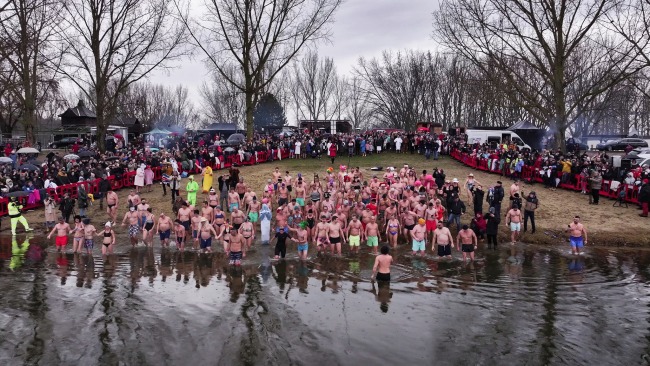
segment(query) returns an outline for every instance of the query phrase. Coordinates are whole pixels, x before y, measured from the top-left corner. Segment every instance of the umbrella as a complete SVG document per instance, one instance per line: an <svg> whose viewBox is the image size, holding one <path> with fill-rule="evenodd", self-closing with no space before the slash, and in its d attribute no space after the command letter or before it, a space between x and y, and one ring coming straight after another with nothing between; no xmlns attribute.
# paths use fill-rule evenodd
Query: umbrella
<svg viewBox="0 0 650 366"><path fill-rule="evenodd" d="M108 157L103 160L108 161L118 160L120 158L116 156L110 156L112 157Z"/></svg>
<svg viewBox="0 0 650 366"><path fill-rule="evenodd" d="M69 154L62 157L66 160L78 160L79 158L79 156L74 154Z"/></svg>
<svg viewBox="0 0 650 366"><path fill-rule="evenodd" d="M11 163L14 161L11 158L7 157L0 157L0 163Z"/></svg>
<svg viewBox="0 0 650 366"><path fill-rule="evenodd" d="M43 164L40 160L34 159L30 159L32 160L27 161L27 163L36 165L38 166Z"/></svg>
<svg viewBox="0 0 650 366"><path fill-rule="evenodd" d="M120 134L114 134L113 137L119 139L123 139L123 136Z"/></svg>
<svg viewBox="0 0 650 366"><path fill-rule="evenodd" d="M227 147L229 148L225 148L224 151L225 152L235 152L235 149L231 147Z"/></svg>
<svg viewBox="0 0 650 366"><path fill-rule="evenodd" d="M19 154L27 154L34 153L38 154L39 152L37 149L29 147L25 147L20 149L16 152Z"/></svg>
<svg viewBox="0 0 650 366"><path fill-rule="evenodd" d="M86 150L78 153L78 156L81 157L93 157L97 154L95 152L87 150Z"/></svg>
<svg viewBox="0 0 650 366"><path fill-rule="evenodd" d="M24 164L19 167L20 170L30 170L35 171L39 170L39 167L35 166L37 165L29 164Z"/></svg>
<svg viewBox="0 0 650 366"><path fill-rule="evenodd" d="M4 196L7 197L25 197L30 195L31 193L32 192L20 191L15 191L13 192L5 193Z"/></svg>
<svg viewBox="0 0 650 366"><path fill-rule="evenodd" d="M150 148L150 151L153 152L158 152L159 150L159 148Z"/></svg>

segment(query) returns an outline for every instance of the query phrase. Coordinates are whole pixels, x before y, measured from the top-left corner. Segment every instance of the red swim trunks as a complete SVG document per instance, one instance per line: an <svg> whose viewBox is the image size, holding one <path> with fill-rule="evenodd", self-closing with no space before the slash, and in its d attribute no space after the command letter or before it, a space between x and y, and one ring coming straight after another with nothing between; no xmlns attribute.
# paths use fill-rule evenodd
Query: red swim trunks
<svg viewBox="0 0 650 366"><path fill-rule="evenodd" d="M434 231L437 227L437 222L434 220L426 220L426 230L429 231Z"/></svg>
<svg viewBox="0 0 650 366"><path fill-rule="evenodd" d="M55 243L57 247L64 246L66 246L68 241L68 237L66 236L57 236L55 239Z"/></svg>

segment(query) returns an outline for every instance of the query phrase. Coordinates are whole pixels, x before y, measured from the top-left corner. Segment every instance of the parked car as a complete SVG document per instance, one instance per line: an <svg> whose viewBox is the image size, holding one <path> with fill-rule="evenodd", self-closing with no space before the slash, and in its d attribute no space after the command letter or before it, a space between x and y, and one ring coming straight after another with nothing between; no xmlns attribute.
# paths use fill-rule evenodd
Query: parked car
<svg viewBox="0 0 650 366"><path fill-rule="evenodd" d="M633 150L627 155L632 155L636 156L637 155L650 154L650 148L637 148Z"/></svg>
<svg viewBox="0 0 650 366"><path fill-rule="evenodd" d="M607 151L619 150L623 150L629 145L635 148L641 148L648 147L648 143L645 140L637 138L625 138L621 139L610 140L604 143L598 144L596 148L600 151L608 150Z"/></svg>
<svg viewBox="0 0 650 366"><path fill-rule="evenodd" d="M80 139L77 137L65 137L57 141L52 142L48 144L48 147L54 149L60 148L64 148L72 145L76 142L79 141L80 143Z"/></svg>

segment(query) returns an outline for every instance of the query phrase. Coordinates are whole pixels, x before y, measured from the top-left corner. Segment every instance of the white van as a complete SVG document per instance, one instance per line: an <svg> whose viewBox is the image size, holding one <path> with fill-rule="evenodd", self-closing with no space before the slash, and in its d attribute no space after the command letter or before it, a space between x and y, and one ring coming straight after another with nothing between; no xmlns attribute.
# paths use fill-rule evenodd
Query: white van
<svg viewBox="0 0 650 366"><path fill-rule="evenodd" d="M467 134L468 138L468 143L472 144L477 142L481 144L485 142L497 144L501 144L507 141L510 141L517 145L520 150L526 148L531 149L529 145L525 144L521 138L518 134L512 131L504 130L489 130L471 129L467 129L465 133Z"/></svg>

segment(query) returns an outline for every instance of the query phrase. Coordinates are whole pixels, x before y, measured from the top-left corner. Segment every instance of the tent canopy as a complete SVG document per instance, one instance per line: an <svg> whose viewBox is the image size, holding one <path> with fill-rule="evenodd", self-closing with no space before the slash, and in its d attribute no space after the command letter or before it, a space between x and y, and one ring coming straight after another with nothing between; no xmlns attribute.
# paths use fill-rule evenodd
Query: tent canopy
<svg viewBox="0 0 650 366"><path fill-rule="evenodd" d="M528 121L520 120L508 128L506 129L510 131L523 130L540 130L540 128L539 128L530 122Z"/></svg>
<svg viewBox="0 0 650 366"><path fill-rule="evenodd" d="M158 128L154 128L154 129L146 133L152 135L161 134L166 135L170 133L171 132L163 129Z"/></svg>

